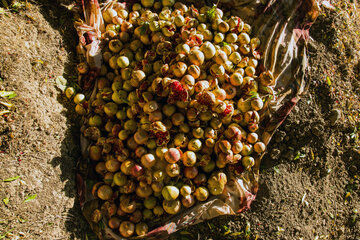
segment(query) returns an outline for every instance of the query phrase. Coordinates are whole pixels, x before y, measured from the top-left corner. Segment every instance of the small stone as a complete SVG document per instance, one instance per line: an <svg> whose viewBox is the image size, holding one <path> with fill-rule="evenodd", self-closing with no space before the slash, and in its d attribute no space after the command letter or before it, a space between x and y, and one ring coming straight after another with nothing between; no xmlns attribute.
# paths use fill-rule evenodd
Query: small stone
<svg viewBox="0 0 360 240"><path fill-rule="evenodd" d="M299 107L295 105L295 106L292 111L295 113L298 113L299 111Z"/></svg>
<svg viewBox="0 0 360 240"><path fill-rule="evenodd" d="M275 149L272 149L270 153L270 157L273 159L278 159L278 158L280 155L281 151L279 149L273 148Z"/></svg>
<svg viewBox="0 0 360 240"><path fill-rule="evenodd" d="M286 124L284 128L285 128L286 131L290 131L292 129L292 125L290 124Z"/></svg>
<svg viewBox="0 0 360 240"><path fill-rule="evenodd" d="M316 125L318 126L313 126L311 129L311 131L314 135L318 137L321 136L322 132L323 134L324 127L321 125Z"/></svg>
<svg viewBox="0 0 360 240"><path fill-rule="evenodd" d="M338 230L338 232L339 236L343 235L345 231L345 227L343 226L341 226Z"/></svg>
<svg viewBox="0 0 360 240"><path fill-rule="evenodd" d="M276 134L275 138L275 142L279 143L283 141L284 137L286 136L286 132L282 131L278 131Z"/></svg>
<svg viewBox="0 0 360 240"><path fill-rule="evenodd" d="M16 126L14 125L10 125L10 129L11 131L15 131L16 130Z"/></svg>
<svg viewBox="0 0 360 240"><path fill-rule="evenodd" d="M357 167L355 165L351 165L349 168L350 173L354 174L357 173Z"/></svg>
<svg viewBox="0 0 360 240"><path fill-rule="evenodd" d="M336 124L337 122L341 117L341 110L337 109L333 109L330 113L329 116L328 120L329 118L330 123L332 126Z"/></svg>

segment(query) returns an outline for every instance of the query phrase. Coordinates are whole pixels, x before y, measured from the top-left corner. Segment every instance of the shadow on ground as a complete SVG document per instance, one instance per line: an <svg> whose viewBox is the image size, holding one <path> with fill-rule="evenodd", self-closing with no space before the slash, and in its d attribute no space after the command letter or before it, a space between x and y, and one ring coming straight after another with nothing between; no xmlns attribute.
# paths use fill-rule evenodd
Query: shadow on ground
<svg viewBox="0 0 360 240"><path fill-rule="evenodd" d="M85 235L92 232L82 214L76 190L76 182L75 178L76 170L76 163L80 156L80 145L79 141L80 137L80 122L74 111L74 105L63 95L59 92L57 100L63 105L66 110L62 113L67 119L67 125L70 126L66 131L65 138L61 144L61 156L52 159L51 163L53 167L59 166L62 172L60 176L61 181L66 183L65 187L63 190L68 197L75 198L74 206L70 209L69 209L67 214L69 217L65 224L66 229L71 233L72 239L85 239ZM68 4L73 3L73 1L53 1L39 0L36 4L40 7L40 11L44 17L52 27L58 31L62 38L63 47L69 54L64 67L64 77L69 80L74 78L76 75L75 68L77 60L76 56L77 34L73 24L73 13L65 6Z"/></svg>

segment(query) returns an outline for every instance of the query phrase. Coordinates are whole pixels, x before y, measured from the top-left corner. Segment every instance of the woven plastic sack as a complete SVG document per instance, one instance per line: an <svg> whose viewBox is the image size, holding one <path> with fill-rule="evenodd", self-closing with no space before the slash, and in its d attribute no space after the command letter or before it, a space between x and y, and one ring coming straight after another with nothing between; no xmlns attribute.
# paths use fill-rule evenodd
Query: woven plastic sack
<svg viewBox="0 0 360 240"><path fill-rule="evenodd" d="M309 37L309 28L318 16L319 8L315 0L271 0L267 1L251 0L221 0L218 7L224 10L231 9L231 15L239 17L252 26L252 35L260 38L261 42L260 52L256 53L261 55L260 66L261 71L269 70L273 73L275 80L273 87L268 87L260 90L267 93L264 109L260 113L261 118L260 137L267 146L274 132L278 128L306 90L308 85L304 78L307 70L306 42ZM165 239L172 233L182 228L222 215L234 215L248 209L255 198L259 188L259 169L263 154L255 159L255 166L249 171L242 168L241 163L233 168L234 174L230 178L222 195L210 198L205 202L198 203L194 207L183 210L178 214L149 225L150 232L144 237L148 239ZM95 97L97 90L96 78L100 70L102 62L101 52L102 44L100 37L105 28L104 22L101 15L101 9L97 0L83 0L83 6L84 20L75 24L79 37L78 53L89 63L91 69L87 75L79 77L79 82L83 89L88 91L91 99ZM93 230L100 239L124 239L107 227L107 222L105 218L99 223L91 222L91 215L94 210L100 208L100 201L94 198L91 191L95 178L93 170L95 166L88 158L88 148L91 142L81 134L81 143L82 157L78 163L77 181L79 198L83 213ZM197 8L208 4L203 1L184 1L190 5L194 4ZM105 9L116 1L109 1L101 7ZM134 1L120 3L131 5Z"/></svg>

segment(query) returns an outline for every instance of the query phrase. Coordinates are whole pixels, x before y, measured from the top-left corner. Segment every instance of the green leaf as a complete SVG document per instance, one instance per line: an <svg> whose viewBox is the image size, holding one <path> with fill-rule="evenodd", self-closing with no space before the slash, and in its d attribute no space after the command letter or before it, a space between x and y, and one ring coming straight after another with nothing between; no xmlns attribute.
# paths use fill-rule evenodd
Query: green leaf
<svg viewBox="0 0 360 240"><path fill-rule="evenodd" d="M131 103L126 99L121 99L123 103L130 105L129 103Z"/></svg>
<svg viewBox="0 0 360 240"><path fill-rule="evenodd" d="M0 104L8 108L14 107L13 106L13 104L5 102L1 102L0 100Z"/></svg>
<svg viewBox="0 0 360 240"><path fill-rule="evenodd" d="M121 26L120 25L116 25L115 27L115 31L118 32L120 32L121 28Z"/></svg>
<svg viewBox="0 0 360 240"><path fill-rule="evenodd" d="M216 12L217 5L213 5L212 8L207 11L206 14L211 21L216 15L215 16Z"/></svg>
<svg viewBox="0 0 360 240"><path fill-rule="evenodd" d="M7 110L4 110L0 111L0 116L2 116L2 115L10 113L12 111Z"/></svg>
<svg viewBox="0 0 360 240"><path fill-rule="evenodd" d="M18 95L13 91L0 91L0 97L6 97L10 99L15 97Z"/></svg>
<svg viewBox="0 0 360 240"><path fill-rule="evenodd" d="M105 226L103 222L101 220L99 223L100 230L101 228L102 230L105 229Z"/></svg>
<svg viewBox="0 0 360 240"><path fill-rule="evenodd" d="M227 42L223 42L219 43L220 47L226 46L229 45Z"/></svg>
<svg viewBox="0 0 360 240"><path fill-rule="evenodd" d="M230 234L232 236L238 236L243 234L243 232L235 232Z"/></svg>
<svg viewBox="0 0 360 240"><path fill-rule="evenodd" d="M306 155L305 154L301 154L299 151L296 156L295 155L294 160L296 160L300 158L304 158Z"/></svg>
<svg viewBox="0 0 360 240"><path fill-rule="evenodd" d="M331 86L332 84L331 80L329 76L327 76L326 79L328 85Z"/></svg>
<svg viewBox="0 0 360 240"><path fill-rule="evenodd" d="M24 223L28 221L27 220L22 218L21 216L18 216L18 220L20 223Z"/></svg>
<svg viewBox="0 0 360 240"><path fill-rule="evenodd" d="M69 87L73 87L74 88L76 92L81 92L82 88L80 87L81 86L76 83L71 81L69 84Z"/></svg>
<svg viewBox="0 0 360 240"><path fill-rule="evenodd" d="M16 180L20 178L20 176L16 176L14 177L2 180L4 182L10 182Z"/></svg>
<svg viewBox="0 0 360 240"><path fill-rule="evenodd" d="M2 200L6 206L9 202L9 198L7 197Z"/></svg>
<svg viewBox="0 0 360 240"><path fill-rule="evenodd" d="M8 234L12 232L15 228L13 228L11 229L3 234L4 235L0 235L0 239L5 239L3 238L7 237Z"/></svg>
<svg viewBox="0 0 360 240"><path fill-rule="evenodd" d="M259 94L257 92L253 91L250 92L251 95L249 99L252 99L260 97L259 96Z"/></svg>
<svg viewBox="0 0 360 240"><path fill-rule="evenodd" d="M67 81L63 76L59 76L55 79L56 85L57 87L63 91L65 91L65 90L67 86Z"/></svg>
<svg viewBox="0 0 360 240"><path fill-rule="evenodd" d="M249 237L251 233L251 227L250 222L247 221L246 224L245 233L245 237Z"/></svg>
<svg viewBox="0 0 360 240"><path fill-rule="evenodd" d="M96 235L93 233L86 233L85 240L97 240L98 239Z"/></svg>
<svg viewBox="0 0 360 240"><path fill-rule="evenodd" d="M140 30L140 34L142 35L145 34L149 27L149 24L150 23L146 22L141 26Z"/></svg>
<svg viewBox="0 0 360 240"><path fill-rule="evenodd" d="M33 194L35 195L31 195L27 197L24 201L24 203L31 201L37 198L37 194Z"/></svg>
<svg viewBox="0 0 360 240"><path fill-rule="evenodd" d="M44 61L40 60L42 59L38 59L35 61L41 64L44 64Z"/></svg>
<svg viewBox="0 0 360 240"><path fill-rule="evenodd" d="M17 96L17 94L15 93L12 94L7 97L10 99L11 99Z"/></svg>
<svg viewBox="0 0 360 240"><path fill-rule="evenodd" d="M281 172L278 167L274 166L273 168L276 173L280 174Z"/></svg>
<svg viewBox="0 0 360 240"><path fill-rule="evenodd" d="M351 133L350 136L351 139L355 139L356 137L356 133Z"/></svg>
<svg viewBox="0 0 360 240"><path fill-rule="evenodd" d="M17 8L21 7L21 3L20 3L16 1L10 6L13 8Z"/></svg>

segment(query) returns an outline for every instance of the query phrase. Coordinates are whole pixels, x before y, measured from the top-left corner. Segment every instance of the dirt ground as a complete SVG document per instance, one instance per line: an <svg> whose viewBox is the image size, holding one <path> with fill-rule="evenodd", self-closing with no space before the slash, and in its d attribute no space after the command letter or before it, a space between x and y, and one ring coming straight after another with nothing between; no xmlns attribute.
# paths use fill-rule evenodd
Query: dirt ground
<svg viewBox="0 0 360 240"><path fill-rule="evenodd" d="M360 2L355 0L333 1L334 9L328 9L324 7L317 21L311 29L310 34L313 39L308 46L310 69L307 79L310 83L310 89L274 136L262 164L259 193L250 210L238 216L224 216L189 228L172 235L171 239L349 239L360 240L360 142L359 138L360 124L360 10ZM9 113L0 115L0 180L20 176L15 180L6 182L0 181L0 239L85 239L91 232L81 214L76 197L75 174L76 160L79 156L79 127L77 119L72 112L73 106L55 86L55 78L61 75L68 79L74 78L76 33L72 26L72 17L68 9L56 1L49 3L45 1L30 2L18 12L0 11L0 90L15 91L17 96L11 99L0 98L0 102L9 102L14 104ZM0 103L0 112L8 108Z"/></svg>

